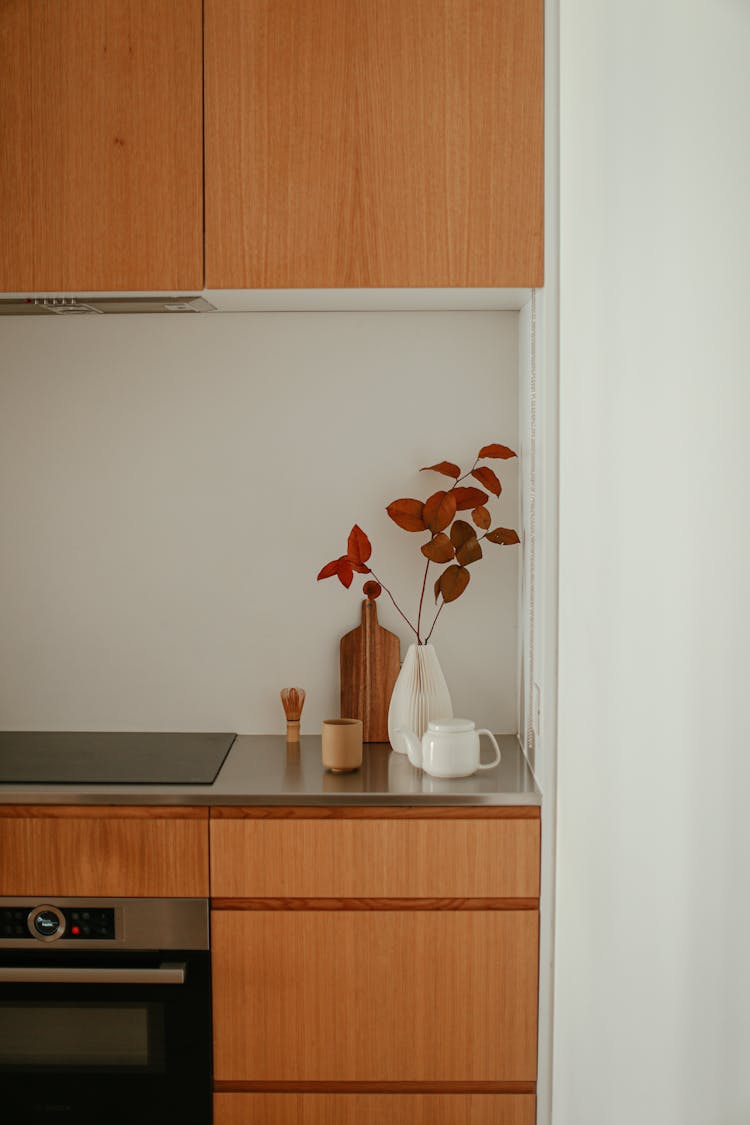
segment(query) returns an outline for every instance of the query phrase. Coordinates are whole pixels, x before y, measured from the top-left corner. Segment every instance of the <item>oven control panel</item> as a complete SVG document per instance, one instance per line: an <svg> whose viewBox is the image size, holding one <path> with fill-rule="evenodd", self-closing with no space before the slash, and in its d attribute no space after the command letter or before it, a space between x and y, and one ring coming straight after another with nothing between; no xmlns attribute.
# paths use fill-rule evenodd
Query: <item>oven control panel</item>
<svg viewBox="0 0 750 1125"><path fill-rule="evenodd" d="M84 941L110 941L116 938L114 908L94 906L59 907L52 904L43 903L39 904L20 904L0 907L0 939L25 940L35 940L47 943L60 940L67 942Z"/></svg>

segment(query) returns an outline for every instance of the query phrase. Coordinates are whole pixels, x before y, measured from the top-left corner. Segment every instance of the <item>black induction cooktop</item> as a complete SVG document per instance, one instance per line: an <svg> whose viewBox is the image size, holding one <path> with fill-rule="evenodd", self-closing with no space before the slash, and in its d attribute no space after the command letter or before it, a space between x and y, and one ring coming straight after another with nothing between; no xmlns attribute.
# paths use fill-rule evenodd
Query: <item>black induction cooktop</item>
<svg viewBox="0 0 750 1125"><path fill-rule="evenodd" d="M0 784L40 784L209 785L213 783L236 737L235 733L107 732L20 732L0 731Z"/></svg>

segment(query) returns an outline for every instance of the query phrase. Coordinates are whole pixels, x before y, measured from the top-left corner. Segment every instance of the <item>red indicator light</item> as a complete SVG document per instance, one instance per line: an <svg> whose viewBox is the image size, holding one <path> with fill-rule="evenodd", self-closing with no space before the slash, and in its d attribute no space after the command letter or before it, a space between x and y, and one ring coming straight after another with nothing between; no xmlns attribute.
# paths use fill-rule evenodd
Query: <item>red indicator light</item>
<svg viewBox="0 0 750 1125"><path fill-rule="evenodd" d="M74 924L71 928L71 934L75 936L80 935L81 931L79 926L75 925Z"/></svg>

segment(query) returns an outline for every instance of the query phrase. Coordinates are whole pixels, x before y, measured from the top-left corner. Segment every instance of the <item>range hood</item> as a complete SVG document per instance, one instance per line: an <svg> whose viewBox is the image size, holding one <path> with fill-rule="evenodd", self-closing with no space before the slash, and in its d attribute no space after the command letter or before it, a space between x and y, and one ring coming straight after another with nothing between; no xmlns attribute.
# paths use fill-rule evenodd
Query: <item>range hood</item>
<svg viewBox="0 0 750 1125"><path fill-rule="evenodd" d="M163 314L257 312L368 311L519 311L531 298L531 289L463 288L329 288L325 289L208 289L198 293L147 292L123 293L6 293L0 296L0 316L66 316L159 313Z"/></svg>
<svg viewBox="0 0 750 1125"><path fill-rule="evenodd" d="M0 298L0 315L37 315L48 316L52 315L77 316L91 314L169 313L186 313L214 311L216 307L201 296L164 294L154 295L130 295L122 294L102 296L16 296Z"/></svg>

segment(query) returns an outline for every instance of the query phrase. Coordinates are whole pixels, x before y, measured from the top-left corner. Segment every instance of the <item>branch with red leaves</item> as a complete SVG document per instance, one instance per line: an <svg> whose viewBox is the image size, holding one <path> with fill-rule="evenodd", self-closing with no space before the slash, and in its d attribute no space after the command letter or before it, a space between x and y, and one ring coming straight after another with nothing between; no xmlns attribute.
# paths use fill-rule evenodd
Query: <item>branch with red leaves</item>
<svg viewBox="0 0 750 1125"><path fill-rule="evenodd" d="M481 540L500 545L512 545L521 542L515 530L501 527L492 528L492 518L487 506L490 491L496 498L502 493L502 485L494 470L478 462L483 459L510 459L517 455L506 446L494 443L482 447L471 469L465 475L455 463L444 460L419 471L433 471L454 479L451 488L433 493L423 502L417 499L404 498L393 501L386 509L391 519L405 531L415 533L428 531L431 536L420 548L426 562L419 603L416 625L409 620L396 602L391 592L368 564L372 554L371 541L357 524L349 534L346 553L323 567L317 576L318 580L336 576L347 589L352 585L354 572L372 576L363 584L363 594L372 601L384 590L400 615L422 645L428 642L444 605L457 599L468 587L470 580L469 566L483 557ZM435 603L440 602L429 630L422 641L422 611L430 564L445 566L434 584ZM458 512L470 511L473 524L456 517ZM481 484L483 488L460 483L470 477ZM475 527L484 534L478 535Z"/></svg>

